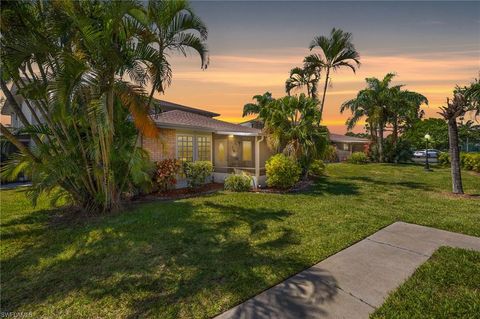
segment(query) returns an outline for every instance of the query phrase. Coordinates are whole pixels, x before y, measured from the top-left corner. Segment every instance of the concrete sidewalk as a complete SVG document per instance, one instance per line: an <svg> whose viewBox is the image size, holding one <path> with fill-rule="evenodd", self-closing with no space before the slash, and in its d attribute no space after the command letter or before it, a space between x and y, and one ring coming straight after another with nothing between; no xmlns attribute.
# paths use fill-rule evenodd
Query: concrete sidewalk
<svg viewBox="0 0 480 319"><path fill-rule="evenodd" d="M480 238L402 222L396 222L332 256L216 317L217 319L238 318L365 318L384 302L387 295L412 275L416 268L426 261L440 246L458 247L480 251Z"/></svg>

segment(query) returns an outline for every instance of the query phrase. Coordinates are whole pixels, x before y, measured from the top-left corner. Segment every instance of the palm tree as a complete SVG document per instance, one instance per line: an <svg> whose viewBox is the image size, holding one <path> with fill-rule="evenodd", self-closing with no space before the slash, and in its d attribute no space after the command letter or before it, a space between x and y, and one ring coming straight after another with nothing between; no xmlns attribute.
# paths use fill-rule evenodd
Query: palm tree
<svg viewBox="0 0 480 319"><path fill-rule="evenodd" d="M324 150L327 144L327 131L317 125L320 115L318 108L318 100L307 97L303 92L298 96L288 96L278 99L263 99L262 102L267 102L260 107L254 108L249 108L251 113L258 114L258 118L262 120L265 125L265 129L268 133L270 143L281 150L284 153L297 159L300 163L302 167L304 177L307 178L309 168L313 160L319 156Z"/></svg>
<svg viewBox="0 0 480 319"><path fill-rule="evenodd" d="M407 129L423 117L424 113L420 106L424 104L428 105L428 99L423 95L419 93L406 90L401 90L402 86L392 87L390 92L391 98L388 109L388 121L392 126L392 140L394 145L396 144L399 134Z"/></svg>
<svg viewBox="0 0 480 319"><path fill-rule="evenodd" d="M342 104L341 109L341 113L348 109L352 112L353 117L348 120L347 123L349 122L349 127L353 127L360 118L366 116L367 118L367 122L370 126L371 132L376 135L376 139L379 157L379 161L383 162L384 158L383 154L384 134L385 128L389 118L389 111L392 100L392 91L397 90L402 86L390 87L390 84L395 74L389 73L381 80L373 77L366 79L367 84L367 88L359 92L356 98Z"/></svg>
<svg viewBox="0 0 480 319"><path fill-rule="evenodd" d="M462 94L458 93L454 95L453 101L447 98L447 106L441 107L441 112L439 112L447 122L448 126L449 144L449 149L451 166L452 184L452 191L456 194L464 194L462 182L460 164L460 156L458 132L457 119L465 114L465 110L467 102L466 98Z"/></svg>
<svg viewBox="0 0 480 319"><path fill-rule="evenodd" d="M208 50L205 41L208 35L208 31L206 26L200 18L196 16L188 2L184 0L155 0L148 2L147 9L147 13L149 25L148 32L144 35L143 44L155 48L155 54L154 61L160 61L160 63L148 63L148 72L152 82L152 87L149 97L149 106L151 102L155 91L163 93L165 89L172 82L172 72L170 63L167 59L170 53L179 53L186 56L189 51L195 52L200 56L202 69L208 67Z"/></svg>
<svg viewBox="0 0 480 319"><path fill-rule="evenodd" d="M310 51L316 48L320 49L320 53L308 55L304 61L307 67L315 69L324 69L326 74L322 100L320 104L320 113L322 116L324 107L327 89L331 76L331 71L335 71L343 67L349 67L354 73L360 64L360 55L356 50L352 42L352 34L339 29L333 28L329 37L323 36L318 36L314 38L309 47Z"/></svg>
<svg viewBox="0 0 480 319"><path fill-rule="evenodd" d="M257 115L258 118L263 118L268 117L265 113L269 111L268 107L273 100L274 100L271 93L270 92L266 92L262 95L256 95L252 98L258 102L254 103L248 103L244 105L243 112L243 117L250 115Z"/></svg>
<svg viewBox="0 0 480 319"><path fill-rule="evenodd" d="M4 174L19 172L22 168L32 171L33 186L31 192L33 201L44 191L54 191L58 198L63 196L86 211L107 211L119 208L121 197L124 192L149 180L146 164L148 158L145 152L136 146L136 136L138 131L147 136L154 136L159 133L149 116L149 96L142 86L150 80L154 89L164 89L169 77L164 71L167 51L162 51L152 43L163 32L155 23L166 21L166 17L151 23L150 19L161 14L149 12L160 8L153 5L143 6L135 1L101 2L83 2L65 1L53 2L10 2L2 10L1 24L2 40L2 78L10 81L18 88L35 118L42 118L38 125L26 124L23 132L31 135L35 140L36 148L22 151L5 170ZM171 25L177 27L174 37L181 53L189 42L193 48L195 41L188 31L195 28L203 30L200 22L185 5L179 12L172 9L168 13L176 12L171 18ZM1 88L7 97L13 95L3 81ZM165 6L176 7L174 2L154 2ZM22 115L21 109L12 101L12 107ZM4 134L15 144L16 136Z"/></svg>
<svg viewBox="0 0 480 319"><path fill-rule="evenodd" d="M306 67L304 68L296 67L291 69L289 77L285 83L285 87L287 95L290 96L293 89L301 89L305 86L307 89L307 96L313 98L317 98L317 85L320 77L318 71L317 73L315 69Z"/></svg>

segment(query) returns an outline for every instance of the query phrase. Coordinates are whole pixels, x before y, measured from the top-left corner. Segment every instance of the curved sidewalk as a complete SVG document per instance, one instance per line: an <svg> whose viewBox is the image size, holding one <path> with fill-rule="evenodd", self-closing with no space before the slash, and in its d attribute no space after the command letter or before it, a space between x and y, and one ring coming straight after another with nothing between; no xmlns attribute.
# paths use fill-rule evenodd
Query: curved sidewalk
<svg viewBox="0 0 480 319"><path fill-rule="evenodd" d="M219 315L215 319L238 318L246 319L257 318L367 318L377 307L381 306L388 294L410 277L416 269L423 263L441 246L449 246L480 251L480 238L402 222L396 222L353 245L343 250L235 307Z"/></svg>

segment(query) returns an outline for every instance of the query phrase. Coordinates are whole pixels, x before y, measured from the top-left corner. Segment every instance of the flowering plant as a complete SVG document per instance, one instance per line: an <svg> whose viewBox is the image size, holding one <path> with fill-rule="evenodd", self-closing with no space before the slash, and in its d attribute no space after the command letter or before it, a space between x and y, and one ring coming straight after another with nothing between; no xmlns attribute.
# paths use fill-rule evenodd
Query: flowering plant
<svg viewBox="0 0 480 319"><path fill-rule="evenodd" d="M166 159L156 162L156 170L155 179L159 187L162 191L166 191L170 187L176 184L177 180L176 181L176 176L180 170L181 164L179 160L173 159Z"/></svg>

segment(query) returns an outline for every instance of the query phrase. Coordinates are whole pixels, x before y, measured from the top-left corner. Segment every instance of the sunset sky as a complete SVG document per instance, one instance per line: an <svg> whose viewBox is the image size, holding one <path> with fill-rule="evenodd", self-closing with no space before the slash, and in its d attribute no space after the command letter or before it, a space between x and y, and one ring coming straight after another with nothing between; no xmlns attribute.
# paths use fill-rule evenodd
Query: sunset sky
<svg viewBox="0 0 480 319"><path fill-rule="evenodd" d="M355 75L349 68L333 74L332 84L327 93L323 124L327 125L332 132L342 133L346 132L345 121L349 114L340 114L339 109L342 102L355 96L356 92L364 87L366 77L382 77L389 72L397 73L394 84L405 84L407 89L424 94L431 103L425 109L427 117L438 117L438 107L444 104L456 84L466 85L480 74L480 2L395 2L335 1L329 2L295 1L192 1L193 8L209 28L208 44L210 55L210 63L207 70L200 70L200 57L193 55L186 57L171 54L170 60L173 67L173 82L164 95L157 95L158 98L220 113L223 120L240 123L243 105L252 101L252 96L269 91L277 98L285 95L284 84L291 68L302 65L303 58L310 53L308 46L315 35L328 35L333 27L340 28L353 34L353 41L361 57L361 66ZM363 125L359 125L354 131L363 131ZM318 86L323 87L323 77Z"/></svg>
<svg viewBox="0 0 480 319"><path fill-rule="evenodd" d="M284 82L291 68L301 66L303 57L309 54L308 45L315 35L327 35L334 26L353 33L354 43L361 56L362 65L356 74L347 69L333 75L332 87L328 91L323 122L334 132L345 132L345 119L349 116L340 114L339 107L342 102L355 96L356 92L364 86L366 76L383 77L388 71L397 73L395 84L405 84L407 89L414 90L427 96L431 105L425 108L427 116L437 116L438 106L442 105L456 84L465 85L480 75L480 2L474 2L308 2L292 1L288 2L256 1L233 2L193 1L192 6L209 28L208 44L210 52L210 65L206 71L199 70L199 57L172 57L174 77L172 86L159 98L221 113L221 119L236 122L242 121L241 114L243 105L251 101L252 96L269 90L276 98L284 95ZM356 131L363 130L361 125Z"/></svg>

